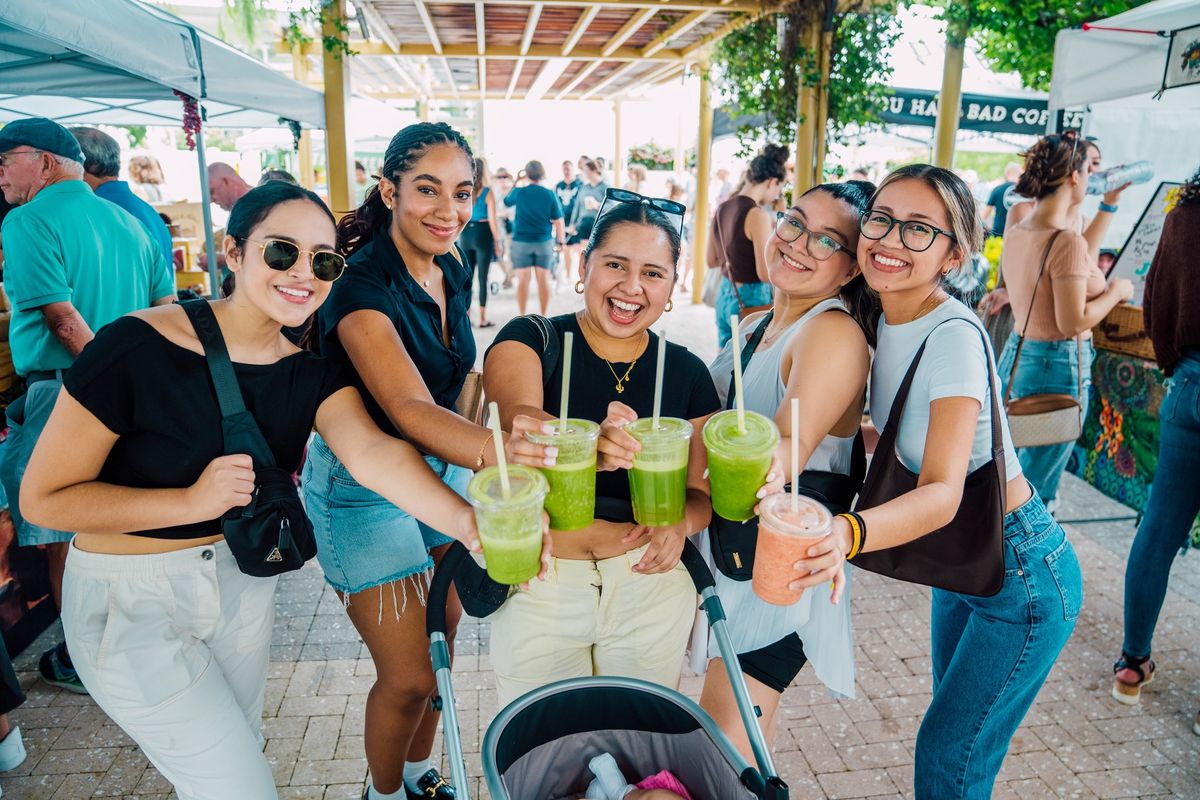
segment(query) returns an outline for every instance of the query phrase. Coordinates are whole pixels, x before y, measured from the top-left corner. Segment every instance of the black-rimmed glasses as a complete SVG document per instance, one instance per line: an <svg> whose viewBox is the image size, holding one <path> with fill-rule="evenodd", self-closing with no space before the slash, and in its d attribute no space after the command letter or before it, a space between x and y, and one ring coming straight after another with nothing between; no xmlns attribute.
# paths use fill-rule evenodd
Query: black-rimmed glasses
<svg viewBox="0 0 1200 800"><path fill-rule="evenodd" d="M336 252L328 250L307 251L302 249L295 243L280 239L268 239L262 240L246 239L261 247L264 263L270 268L277 271L288 271L297 263L301 254L310 254L313 274L317 279L328 282L336 281L344 272L346 265L344 257Z"/></svg>
<svg viewBox="0 0 1200 800"><path fill-rule="evenodd" d="M610 187L606 189L605 196L597 213L595 220L599 221L603 215L605 204L611 199L618 202L632 204L645 204L659 211L679 217L679 231L682 238L686 206L679 202L661 198L650 197L628 190Z"/></svg>
<svg viewBox="0 0 1200 800"><path fill-rule="evenodd" d="M817 233L808 228L802 221L790 215L786 212L776 212L777 223L774 231L775 235L783 241L790 243L795 242L803 235L807 234L806 243L806 251L813 258L819 261L827 260L840 250L846 249L843 245L827 235Z"/></svg>
<svg viewBox="0 0 1200 800"><path fill-rule="evenodd" d="M930 248L939 234L953 241L957 238L951 233L924 222L913 220L901 221L882 211L871 209L860 216L860 230L863 235L872 240L880 240L886 237L894 227L899 226L901 243L909 250L915 252L922 252Z"/></svg>

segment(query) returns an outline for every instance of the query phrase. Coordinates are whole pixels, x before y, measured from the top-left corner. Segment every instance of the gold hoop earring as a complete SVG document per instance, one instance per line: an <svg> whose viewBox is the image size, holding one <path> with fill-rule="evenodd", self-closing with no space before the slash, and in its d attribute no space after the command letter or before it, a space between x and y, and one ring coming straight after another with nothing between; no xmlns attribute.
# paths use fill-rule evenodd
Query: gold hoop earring
<svg viewBox="0 0 1200 800"><path fill-rule="evenodd" d="M580 280L575 283L574 288L575 293L582 295L585 290L584 281Z"/></svg>
<svg viewBox="0 0 1200 800"><path fill-rule="evenodd" d="M665 312L669 312L673 310L673 299L669 299L664 309Z"/></svg>

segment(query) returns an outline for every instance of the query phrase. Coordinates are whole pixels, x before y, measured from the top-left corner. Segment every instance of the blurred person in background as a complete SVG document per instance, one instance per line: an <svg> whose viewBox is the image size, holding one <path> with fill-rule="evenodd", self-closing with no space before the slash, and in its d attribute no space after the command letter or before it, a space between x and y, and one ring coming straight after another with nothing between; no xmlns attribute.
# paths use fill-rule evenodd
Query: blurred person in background
<svg viewBox="0 0 1200 800"><path fill-rule="evenodd" d="M556 184L555 191L563 210L564 225L571 219L578 195L583 183L581 176L573 173L573 164L568 160L562 162L563 179ZM562 249L562 260L563 274L572 276L575 261L580 249L580 237L567 230L565 244Z"/></svg>
<svg viewBox="0 0 1200 800"><path fill-rule="evenodd" d="M513 279L512 259L511 261L513 225L515 217L515 209L507 205L503 201L515 186L513 175L505 167L499 167L494 175L492 183L496 198L497 217L500 224L503 242L502 253L499 264L504 275L502 288L506 289L511 288Z"/></svg>
<svg viewBox="0 0 1200 800"><path fill-rule="evenodd" d="M209 194L210 201L226 211L230 211L239 199L251 190L252 186L243 179L231 165L221 162L214 162L208 166Z"/></svg>
<svg viewBox="0 0 1200 800"><path fill-rule="evenodd" d="M623 188L642 194L646 193L647 170L642 164L632 164L627 168L626 182Z"/></svg>
<svg viewBox="0 0 1200 800"><path fill-rule="evenodd" d="M1003 236L1008 212L1004 199L1006 192L1015 185L1021 174L1021 166L1016 162L1010 162L1004 167L1004 180L992 189L982 213L983 222L993 236Z"/></svg>
<svg viewBox="0 0 1200 800"><path fill-rule="evenodd" d="M132 189L141 198L152 204L165 202L169 199L165 196L165 178L161 165L155 157L148 155L140 155L131 158L128 168Z"/></svg>
<svg viewBox="0 0 1200 800"><path fill-rule="evenodd" d="M503 251L503 240L498 219L496 198L490 187L490 177L486 162L483 158L475 158L472 214L460 238L460 242L475 272L478 288L479 328L493 327L494 323L487 320L486 310L489 293L489 270L493 258L501 258Z"/></svg>
<svg viewBox="0 0 1200 800"><path fill-rule="evenodd" d="M264 170L257 185L260 186L271 181L280 181L294 185L298 185L298 181L291 173L286 170L278 168Z"/></svg>
<svg viewBox="0 0 1200 800"><path fill-rule="evenodd" d="M520 315L526 314L531 274L536 275L540 312L543 316L547 313L551 294L550 281L556 252L566 242L562 208L554 192L541 185L546 176L544 166L537 160L528 162L518 183L504 198L504 205L515 209L511 255L512 264L517 278L517 302Z"/></svg>

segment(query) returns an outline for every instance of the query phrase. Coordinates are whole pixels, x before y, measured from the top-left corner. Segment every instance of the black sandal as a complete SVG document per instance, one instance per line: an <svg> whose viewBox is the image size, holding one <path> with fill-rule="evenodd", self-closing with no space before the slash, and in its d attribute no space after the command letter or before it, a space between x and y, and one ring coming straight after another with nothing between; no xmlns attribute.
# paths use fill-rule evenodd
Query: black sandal
<svg viewBox="0 0 1200 800"><path fill-rule="evenodd" d="M1137 705L1140 701L1141 688L1153 681L1156 665L1149 656L1139 659L1130 656L1123 652L1121 658L1113 664L1114 675L1124 670L1131 670L1137 674L1138 680L1133 683L1128 683L1115 677L1111 694L1116 701L1128 705Z"/></svg>

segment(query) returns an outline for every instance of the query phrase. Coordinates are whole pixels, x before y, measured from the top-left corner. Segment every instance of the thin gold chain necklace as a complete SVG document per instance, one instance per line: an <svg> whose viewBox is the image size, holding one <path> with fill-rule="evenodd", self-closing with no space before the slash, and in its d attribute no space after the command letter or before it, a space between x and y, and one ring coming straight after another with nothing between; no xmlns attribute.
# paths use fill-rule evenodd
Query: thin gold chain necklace
<svg viewBox="0 0 1200 800"><path fill-rule="evenodd" d="M628 381L632 370L639 359L635 358L630 364L623 376L618 377L616 372L611 363L607 359L603 359L610 370L616 382L615 388L618 394L624 393L624 383Z"/></svg>

